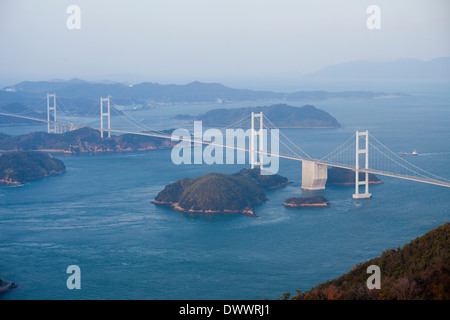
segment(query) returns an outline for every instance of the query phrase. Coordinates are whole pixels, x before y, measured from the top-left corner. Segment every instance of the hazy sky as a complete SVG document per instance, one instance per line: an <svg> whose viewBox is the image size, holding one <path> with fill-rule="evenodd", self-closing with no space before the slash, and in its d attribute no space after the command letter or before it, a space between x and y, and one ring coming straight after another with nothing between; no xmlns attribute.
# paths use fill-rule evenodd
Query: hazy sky
<svg viewBox="0 0 450 320"><path fill-rule="evenodd" d="M183 83L196 80L205 81L259 77L281 77L285 75L303 75L333 64L357 60L383 61L401 58L415 58L426 60L450 55L450 0L444 0L312 0L308 1L292 0L149 0L145 1L77 0L0 0L0 80L10 84L20 80L46 80L57 78L109 79L135 81L150 81L164 83ZM381 30L369 30L366 26L367 15L366 10L369 5L378 5L381 10ZM78 5L81 10L81 30L69 30L66 25L69 14L65 12L69 5Z"/></svg>

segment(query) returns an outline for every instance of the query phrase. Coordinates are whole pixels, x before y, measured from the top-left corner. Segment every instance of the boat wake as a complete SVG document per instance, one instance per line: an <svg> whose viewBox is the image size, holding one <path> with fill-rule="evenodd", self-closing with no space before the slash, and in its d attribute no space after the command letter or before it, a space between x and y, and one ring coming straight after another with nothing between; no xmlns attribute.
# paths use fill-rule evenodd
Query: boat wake
<svg viewBox="0 0 450 320"><path fill-rule="evenodd" d="M439 153L422 153L418 155L422 156L426 156L439 155L446 155L450 154L450 152L441 152Z"/></svg>

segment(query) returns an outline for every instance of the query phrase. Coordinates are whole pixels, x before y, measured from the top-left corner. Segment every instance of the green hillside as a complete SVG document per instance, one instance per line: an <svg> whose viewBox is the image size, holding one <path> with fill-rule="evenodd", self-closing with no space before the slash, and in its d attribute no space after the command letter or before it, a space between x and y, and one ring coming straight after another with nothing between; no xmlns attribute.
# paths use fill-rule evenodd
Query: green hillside
<svg viewBox="0 0 450 320"><path fill-rule="evenodd" d="M359 300L363 299L368 300L450 300L450 223L445 223L439 227L412 241L402 248L386 250L381 256L355 266L352 271L338 278L319 285L305 293L299 292L292 300L321 300L326 299ZM381 275L381 289L368 289L366 283L369 276L366 272L369 265L376 265L380 267Z"/></svg>
<svg viewBox="0 0 450 320"><path fill-rule="evenodd" d="M0 155L0 183L7 184L22 184L35 179L60 174L65 172L65 166L63 162L47 154L38 152L11 152Z"/></svg>
<svg viewBox="0 0 450 320"><path fill-rule="evenodd" d="M227 212L240 212L244 213L250 210L255 206L262 203L267 200L264 189L283 186L288 182L286 178L276 175L268 178L259 174L259 169L249 170L245 169L233 175L214 173L207 174L197 178L184 178L166 186L155 198L154 204L166 205L170 205L176 210L186 212L208 212L212 213Z"/></svg>

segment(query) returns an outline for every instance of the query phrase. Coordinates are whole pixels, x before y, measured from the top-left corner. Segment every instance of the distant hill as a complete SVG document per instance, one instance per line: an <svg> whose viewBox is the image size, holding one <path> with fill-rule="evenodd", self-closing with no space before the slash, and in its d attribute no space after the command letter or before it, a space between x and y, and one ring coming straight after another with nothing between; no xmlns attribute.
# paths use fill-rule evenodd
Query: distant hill
<svg viewBox="0 0 450 320"><path fill-rule="evenodd" d="M244 169L233 175L214 173L207 174L197 178L184 178L166 186L155 198L154 204L169 206L178 211L190 213L235 213L240 212L245 214L254 215L253 208L267 200L264 189L281 187L288 183L287 178L277 175L265 176L260 174L259 169Z"/></svg>
<svg viewBox="0 0 450 320"><path fill-rule="evenodd" d="M40 106L42 112L46 112L46 93L55 93L57 98L57 105L61 104L75 115L98 114L97 109L93 108L99 103L100 97L105 97L109 95L112 97L112 105L132 107L137 105L148 108L160 105L182 103L219 103L253 101L282 100L292 101L301 99L316 100L343 98L373 98L386 96L390 93L359 91L333 92L319 91L299 91L290 93L241 89L231 88L218 83L203 83L197 81L182 85L172 84L161 84L148 82L132 85L121 83L101 82L90 82L79 79L73 79L66 81L61 80L49 81L27 81L5 87L0 92L0 107L12 103L19 103L28 108L31 107L36 108Z"/></svg>
<svg viewBox="0 0 450 320"><path fill-rule="evenodd" d="M450 57L444 57L435 59L428 61L424 61L413 59L402 59L386 62L378 62L356 61L330 66L310 75L306 78L317 79L331 79L354 80L405 80L450 81Z"/></svg>
<svg viewBox="0 0 450 320"><path fill-rule="evenodd" d="M343 300L450 300L450 223L445 224L412 241L401 248L388 250L382 253L381 257L375 258L354 267L352 271L335 279L319 285L304 293L299 292L291 299L298 300L332 300L336 299ZM366 284L368 278L367 269L371 264L380 267L381 275L381 288L369 290ZM284 294L285 298L289 298L289 294Z"/></svg>
<svg viewBox="0 0 450 320"><path fill-rule="evenodd" d="M65 172L65 166L63 162L47 154L38 152L12 152L8 153L5 153L0 156L0 184L22 184L39 178L61 174Z"/></svg>
<svg viewBox="0 0 450 320"><path fill-rule="evenodd" d="M50 134L43 132L38 132L15 136L7 136L0 140L0 150L7 151L17 150L26 151L52 150L56 152L73 153L87 153L140 151L145 150L167 148L171 147L175 144L169 139L158 138L149 136L142 136L126 134L109 138L101 138L99 131L88 127L84 127L79 129L59 134ZM172 130L166 130L165 133L170 134Z"/></svg>
<svg viewBox="0 0 450 320"><path fill-rule="evenodd" d="M86 83L90 82L76 78L66 81L64 80L40 81L24 81L12 86L5 87L2 91L19 92L42 93L51 93L56 90L57 90L74 85Z"/></svg>
<svg viewBox="0 0 450 320"><path fill-rule="evenodd" d="M325 111L318 109L311 105L306 105L302 107L296 107L283 104L261 107L254 107L223 109L214 109L196 117L194 119L202 121L204 125L217 126L226 126L246 117L253 112L263 112L277 128L283 128L336 128L341 126L335 118ZM186 115L180 115L175 118L184 119L191 119Z"/></svg>

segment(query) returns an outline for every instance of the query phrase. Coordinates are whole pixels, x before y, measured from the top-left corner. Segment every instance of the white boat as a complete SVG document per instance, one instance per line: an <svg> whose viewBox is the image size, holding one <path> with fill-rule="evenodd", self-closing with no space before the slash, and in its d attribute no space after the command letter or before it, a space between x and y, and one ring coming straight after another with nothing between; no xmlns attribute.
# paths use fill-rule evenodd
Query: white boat
<svg viewBox="0 0 450 320"><path fill-rule="evenodd" d="M417 156L418 154L418 152L414 149L412 153L402 153L398 154L401 156Z"/></svg>

